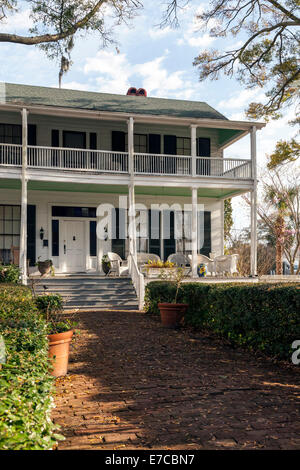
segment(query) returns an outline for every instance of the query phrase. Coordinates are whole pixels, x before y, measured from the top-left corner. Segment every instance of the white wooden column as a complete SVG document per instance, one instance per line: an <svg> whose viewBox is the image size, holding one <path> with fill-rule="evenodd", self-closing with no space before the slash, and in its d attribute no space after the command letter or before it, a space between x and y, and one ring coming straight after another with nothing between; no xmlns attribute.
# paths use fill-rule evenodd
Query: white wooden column
<svg viewBox="0 0 300 470"><path fill-rule="evenodd" d="M257 163L256 159L257 155L256 142L256 128L254 125L251 130L250 138L251 146L251 155L252 169L253 189L251 192L251 259L250 274L252 277L257 276Z"/></svg>
<svg viewBox="0 0 300 470"><path fill-rule="evenodd" d="M193 187L192 190L192 275L193 277L197 277L197 257L198 239L198 235L197 230L198 226L197 219L197 208L198 196L198 192L197 188Z"/></svg>
<svg viewBox="0 0 300 470"><path fill-rule="evenodd" d="M128 121L128 166L131 183L133 183L134 177L134 120L131 116Z"/></svg>
<svg viewBox="0 0 300 470"><path fill-rule="evenodd" d="M192 176L196 176L196 166L197 148L197 140L196 136L197 130L197 126L195 125L191 125L191 147L192 165Z"/></svg>
<svg viewBox="0 0 300 470"><path fill-rule="evenodd" d="M27 285L27 138L28 130L27 117L28 113L27 109L23 108L22 111L22 174L21 178L22 182L21 193L21 217L20 240L20 255L19 264L21 272L21 281L23 285Z"/></svg>
<svg viewBox="0 0 300 470"><path fill-rule="evenodd" d="M221 235L221 239L220 244L221 242L220 251L220 255L224 255L224 246L225 242L224 227L224 200L222 200L221 203L221 226L220 231Z"/></svg>
<svg viewBox="0 0 300 470"><path fill-rule="evenodd" d="M128 166L130 178L129 191L129 213L128 211L129 219L129 228L128 232L129 240L129 251L136 259L136 236L135 213L135 198L134 175L134 120L131 116L128 121Z"/></svg>

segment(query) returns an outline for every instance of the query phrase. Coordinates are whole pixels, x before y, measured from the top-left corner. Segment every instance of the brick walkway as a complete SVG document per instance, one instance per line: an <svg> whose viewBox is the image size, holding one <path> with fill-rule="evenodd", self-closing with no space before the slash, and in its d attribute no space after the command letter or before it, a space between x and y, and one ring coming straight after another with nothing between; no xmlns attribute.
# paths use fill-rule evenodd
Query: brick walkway
<svg viewBox="0 0 300 470"><path fill-rule="evenodd" d="M59 449L253 449L300 449L299 403L300 393L299 368L290 369L274 365L269 361L229 347L198 332L166 330L162 328L158 319L134 312L104 312L98 313L81 314L81 333L72 348L71 359L68 376L57 380L56 408L53 413L54 420L61 425L66 440L59 444Z"/></svg>

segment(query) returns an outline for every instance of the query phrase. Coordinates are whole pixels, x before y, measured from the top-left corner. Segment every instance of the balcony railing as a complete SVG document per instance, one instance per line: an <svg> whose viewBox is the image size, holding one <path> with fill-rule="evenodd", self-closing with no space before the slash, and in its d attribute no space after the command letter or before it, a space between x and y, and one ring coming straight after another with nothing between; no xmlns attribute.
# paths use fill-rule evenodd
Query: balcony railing
<svg viewBox="0 0 300 470"><path fill-rule="evenodd" d="M128 153L108 151L32 146L28 146L28 167L33 168L63 170L69 170L83 172L116 173L128 173L129 169L128 160ZM192 157L190 156L155 154L141 153L134 153L134 170L135 174L144 175L192 176ZM220 158L196 157L196 176L202 176L235 179L250 179L252 175L250 160ZM0 165L17 166L22 166L22 145L0 144Z"/></svg>

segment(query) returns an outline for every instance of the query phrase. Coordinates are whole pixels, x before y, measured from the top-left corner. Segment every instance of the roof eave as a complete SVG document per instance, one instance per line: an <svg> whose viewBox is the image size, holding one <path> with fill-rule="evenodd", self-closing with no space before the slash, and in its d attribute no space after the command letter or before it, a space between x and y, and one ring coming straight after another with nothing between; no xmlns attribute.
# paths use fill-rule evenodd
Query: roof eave
<svg viewBox="0 0 300 470"><path fill-rule="evenodd" d="M262 129L267 124L260 122L238 121L233 121L225 119L197 118L190 118L161 115L126 113L92 110L88 110L80 108L72 108L52 106L36 105L25 103L0 103L0 109L11 111L18 111L25 107L30 113L37 114L52 115L66 117L83 117L91 119L104 119L116 121L123 121L133 117L135 122L144 123L160 122L161 123L180 126L185 125L189 126L194 125L201 127L243 130L249 132L252 127L256 127L258 129Z"/></svg>

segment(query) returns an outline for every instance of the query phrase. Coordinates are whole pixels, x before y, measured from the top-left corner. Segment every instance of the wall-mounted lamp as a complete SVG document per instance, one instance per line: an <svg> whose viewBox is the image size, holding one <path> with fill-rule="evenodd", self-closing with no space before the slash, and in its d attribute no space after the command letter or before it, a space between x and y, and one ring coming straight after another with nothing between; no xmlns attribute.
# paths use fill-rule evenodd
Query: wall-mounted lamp
<svg viewBox="0 0 300 470"><path fill-rule="evenodd" d="M43 240L44 236L44 231L43 227L41 227L40 232L40 239Z"/></svg>

